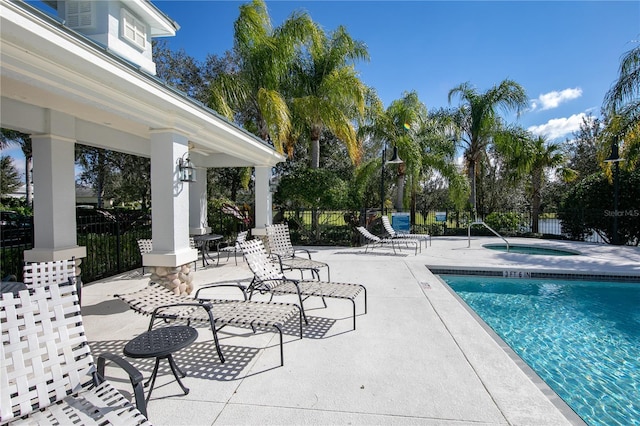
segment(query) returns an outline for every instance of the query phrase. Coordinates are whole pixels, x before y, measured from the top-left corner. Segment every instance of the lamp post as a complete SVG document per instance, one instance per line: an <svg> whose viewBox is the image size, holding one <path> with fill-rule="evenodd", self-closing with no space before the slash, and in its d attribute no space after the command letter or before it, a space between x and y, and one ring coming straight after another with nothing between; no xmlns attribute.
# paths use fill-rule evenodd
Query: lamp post
<svg viewBox="0 0 640 426"><path fill-rule="evenodd" d="M611 154L607 159L603 160L608 163L614 163L614 198L613 227L612 231L613 237L613 245L619 245L618 228L618 214L619 192L619 163L625 159L619 157L619 150L618 141L616 137L611 146Z"/></svg>
<svg viewBox="0 0 640 426"><path fill-rule="evenodd" d="M399 164L403 163L398 154L398 150L395 145L394 148L392 158L388 161L386 161L386 151L387 147L386 142L384 144L382 157L381 178L380 194L381 198L381 217L384 213L384 203L385 199L384 194L385 194L384 187L384 177L385 165L386 163L391 164Z"/></svg>

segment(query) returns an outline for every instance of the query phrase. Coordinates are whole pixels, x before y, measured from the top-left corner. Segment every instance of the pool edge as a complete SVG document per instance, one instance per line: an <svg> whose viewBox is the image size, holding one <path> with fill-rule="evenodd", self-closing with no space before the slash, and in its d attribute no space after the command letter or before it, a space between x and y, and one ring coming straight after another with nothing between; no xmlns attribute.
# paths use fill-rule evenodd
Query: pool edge
<svg viewBox="0 0 640 426"><path fill-rule="evenodd" d="M571 424L587 426L587 423L534 371L505 341L440 277L440 274L430 269L434 275L444 287L476 321L480 326L495 342L507 355L516 365L562 414ZM469 273L461 275L473 275ZM441 274L447 275L445 272Z"/></svg>

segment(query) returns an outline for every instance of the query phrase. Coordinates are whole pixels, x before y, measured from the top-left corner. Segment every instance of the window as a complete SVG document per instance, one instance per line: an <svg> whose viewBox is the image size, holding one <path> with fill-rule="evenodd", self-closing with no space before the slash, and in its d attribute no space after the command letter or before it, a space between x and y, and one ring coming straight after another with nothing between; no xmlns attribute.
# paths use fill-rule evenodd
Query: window
<svg viewBox="0 0 640 426"><path fill-rule="evenodd" d="M124 9L122 9L122 27L121 33L124 38L142 49L146 48L147 41L146 38L146 25L137 19L130 13Z"/></svg>
<svg viewBox="0 0 640 426"><path fill-rule="evenodd" d="M66 1L66 24L71 28L77 29L80 28L92 28L95 24L95 13L93 1Z"/></svg>

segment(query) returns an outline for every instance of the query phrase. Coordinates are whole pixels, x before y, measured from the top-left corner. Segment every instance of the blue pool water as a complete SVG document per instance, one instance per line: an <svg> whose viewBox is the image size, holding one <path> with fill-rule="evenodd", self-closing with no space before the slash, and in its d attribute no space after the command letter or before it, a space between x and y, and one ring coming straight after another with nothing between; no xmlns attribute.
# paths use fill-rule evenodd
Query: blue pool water
<svg viewBox="0 0 640 426"><path fill-rule="evenodd" d="M533 255L562 256L572 256L579 255L580 253L573 251L563 249L546 247L531 245L524 245L512 244L508 246L508 251L506 244L484 244L483 247L488 249L511 253Z"/></svg>
<svg viewBox="0 0 640 426"><path fill-rule="evenodd" d="M590 425L640 425L640 284L528 279L513 280L491 277L442 275L443 279L572 409Z"/></svg>

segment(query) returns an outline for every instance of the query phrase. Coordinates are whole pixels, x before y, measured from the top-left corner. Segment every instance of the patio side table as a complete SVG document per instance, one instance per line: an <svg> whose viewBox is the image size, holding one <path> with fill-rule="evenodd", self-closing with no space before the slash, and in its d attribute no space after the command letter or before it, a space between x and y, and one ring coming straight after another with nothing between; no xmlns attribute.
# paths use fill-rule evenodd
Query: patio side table
<svg viewBox="0 0 640 426"><path fill-rule="evenodd" d="M171 326L154 329L141 334L126 344L123 351L125 356L133 358L156 358L154 369L149 379L145 385L150 385L146 401L148 403L154 386L160 360L166 358L168 361L175 379L181 387L185 395L189 393L189 389L184 386L180 379L179 375L184 378L187 375L179 369L174 360L172 354L188 346L195 341L198 336L197 330L189 326L179 325L181 326Z"/></svg>
<svg viewBox="0 0 640 426"><path fill-rule="evenodd" d="M3 293L13 293L14 296L18 296L19 292L23 290L27 289L27 287L23 282L7 281L2 281L0 285L1 291Z"/></svg>
<svg viewBox="0 0 640 426"><path fill-rule="evenodd" d="M209 250L209 243L212 241L216 241L221 240L224 236L217 234L205 234L203 235L197 235L193 236L193 240L198 246L201 252L202 256L203 267L208 266L209 262L208 263L207 257L215 264L215 260L210 257Z"/></svg>

